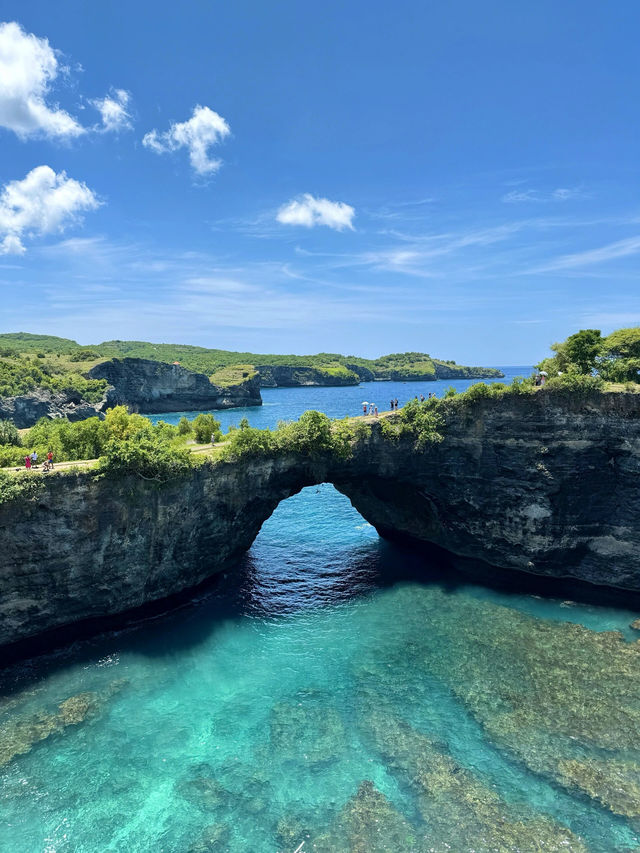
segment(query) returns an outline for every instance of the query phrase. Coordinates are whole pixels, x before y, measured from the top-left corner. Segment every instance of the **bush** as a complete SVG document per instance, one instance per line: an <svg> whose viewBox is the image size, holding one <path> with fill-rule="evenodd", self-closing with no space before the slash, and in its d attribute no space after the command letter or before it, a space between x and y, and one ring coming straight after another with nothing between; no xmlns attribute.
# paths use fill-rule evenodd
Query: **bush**
<svg viewBox="0 0 640 853"><path fill-rule="evenodd" d="M206 443L210 442L212 433L217 442L222 436L220 429L220 422L216 420L212 414L208 413L200 413L192 422L192 428L197 442L202 443Z"/></svg>
<svg viewBox="0 0 640 853"><path fill-rule="evenodd" d="M547 380L544 387L546 391L557 392L570 392L584 395L603 391L605 387L605 381L599 376L593 376L582 374L567 373L560 376L553 377Z"/></svg>
<svg viewBox="0 0 640 853"><path fill-rule="evenodd" d="M152 435L143 435L122 440L112 439L107 443L104 454L99 458L98 473L109 476L135 475L143 479L164 482L187 475L192 469L191 455L186 448L180 449L173 448L159 438Z"/></svg>
<svg viewBox="0 0 640 853"><path fill-rule="evenodd" d="M19 446L21 442L18 430L13 422L9 420L0 420L0 445L10 445Z"/></svg>
<svg viewBox="0 0 640 853"><path fill-rule="evenodd" d="M429 444L442 441L443 437L440 431L444 422L439 410L440 405L437 399L433 398L422 402L414 400L409 401L396 415L389 418L383 418L380 422L380 427L384 436L393 440L406 436L413 437L416 449L423 449Z"/></svg>
<svg viewBox="0 0 640 853"><path fill-rule="evenodd" d="M277 447L274 437L274 433L269 430L261 430L251 427L241 429L230 429L227 438L227 444L223 449L225 458L238 459L242 457L254 457L275 454Z"/></svg>
<svg viewBox="0 0 640 853"><path fill-rule="evenodd" d="M37 499L44 487L44 483L40 477L37 477L25 472L16 474L0 471L0 505L10 501L24 500L29 501Z"/></svg>

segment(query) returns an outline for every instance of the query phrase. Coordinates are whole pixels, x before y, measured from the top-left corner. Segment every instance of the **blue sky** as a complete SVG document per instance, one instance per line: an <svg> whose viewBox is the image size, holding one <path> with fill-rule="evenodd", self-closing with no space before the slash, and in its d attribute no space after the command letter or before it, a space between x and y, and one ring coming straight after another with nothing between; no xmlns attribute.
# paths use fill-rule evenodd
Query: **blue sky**
<svg viewBox="0 0 640 853"><path fill-rule="evenodd" d="M3 2L0 44L0 329L51 333L91 342L113 338L179 342L266 352L338 351L369 356L416 349L464 363L527 364L546 354L549 344L582 327L612 328L640 324L640 236L638 107L640 6L635 2L520 2L329 0L317 5L299 0L170 3L133 0L128 5L80 0Z"/></svg>

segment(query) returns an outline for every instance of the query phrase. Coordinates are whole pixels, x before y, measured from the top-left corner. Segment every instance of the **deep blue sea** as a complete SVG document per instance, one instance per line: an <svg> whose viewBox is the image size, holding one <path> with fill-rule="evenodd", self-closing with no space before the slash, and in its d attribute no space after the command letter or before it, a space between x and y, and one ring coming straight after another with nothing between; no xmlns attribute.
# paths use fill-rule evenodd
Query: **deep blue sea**
<svg viewBox="0 0 640 853"><path fill-rule="evenodd" d="M640 850L640 643L628 624L639 615L626 604L582 603L563 592L524 592L484 586L452 571L439 560L381 540L344 497L327 484L305 490L279 505L240 564L187 606L138 626L77 643L54 654L5 670L0 705L0 852L5 853L285 853L375 853L581 851L624 853ZM451 383L373 383L355 388L265 389L263 407L220 413L225 427L246 415L254 425L271 425L315 407L335 416L358 413L362 399L387 409L387 398L439 391Z"/></svg>

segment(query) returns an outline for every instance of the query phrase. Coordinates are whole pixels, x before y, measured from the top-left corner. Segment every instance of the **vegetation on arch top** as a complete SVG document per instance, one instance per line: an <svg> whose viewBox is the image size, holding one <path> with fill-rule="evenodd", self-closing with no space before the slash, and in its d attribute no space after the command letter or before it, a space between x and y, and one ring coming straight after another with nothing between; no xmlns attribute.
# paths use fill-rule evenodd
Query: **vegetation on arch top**
<svg viewBox="0 0 640 853"><path fill-rule="evenodd" d="M319 372L318 380L326 379L326 384L356 384L361 381L382 380L414 380L427 381L439 378L489 378L502 376L495 368L469 367L436 358L421 352L394 353L375 359L332 353L320 353L313 355L286 355L237 352L181 344L158 344L141 341L109 341L94 345L82 346L69 339L25 333L0 334L0 356L18 353L44 358L51 355L87 369L100 360L117 357L145 358L169 363L176 362L189 369L209 375L215 384L223 385L237 380L236 369L251 367L259 369L265 374L274 368L312 368Z"/></svg>
<svg viewBox="0 0 640 853"><path fill-rule="evenodd" d="M564 342L554 343L551 348L555 355L544 359L537 365L538 369L547 373L550 377L567 376L595 376L606 382L614 383L637 384L640 380L640 327L631 327L617 330L604 338L599 329L587 329L581 330L568 337Z"/></svg>

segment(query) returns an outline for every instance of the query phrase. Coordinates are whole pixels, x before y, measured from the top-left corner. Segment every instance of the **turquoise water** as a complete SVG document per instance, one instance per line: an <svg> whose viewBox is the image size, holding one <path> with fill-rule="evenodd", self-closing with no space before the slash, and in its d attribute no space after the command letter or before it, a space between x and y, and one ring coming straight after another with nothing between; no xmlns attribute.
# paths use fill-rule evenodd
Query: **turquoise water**
<svg viewBox="0 0 640 853"><path fill-rule="evenodd" d="M309 488L279 506L240 565L189 606L135 628L80 643L47 657L5 671L0 709L0 851L10 853L204 853L210 851L277 853L394 851L582 851L624 853L640 848L640 645L628 625L639 613L622 607L488 588L454 573L436 557L425 557L383 541L331 485Z"/></svg>
<svg viewBox="0 0 640 853"><path fill-rule="evenodd" d="M243 417L247 417L252 426L259 428L274 428L280 420L296 420L307 408L322 411L334 419L362 414L362 402L366 401L378 406L380 412L389 410L391 398L398 398L400 406L417 395L433 393L441 397L447 388L452 387L461 392L479 380L439 380L430 382L373 382L363 383L358 386L338 387L262 388L263 407L235 408L223 411L213 411L225 432L229 425L237 425ZM516 376L529 376L533 368L525 366L508 366L499 368L506 374L504 378L493 380L481 380L488 382L498 381L508 383ZM193 419L195 412L177 412L158 415L148 415L154 423L161 419L175 425L183 415Z"/></svg>

